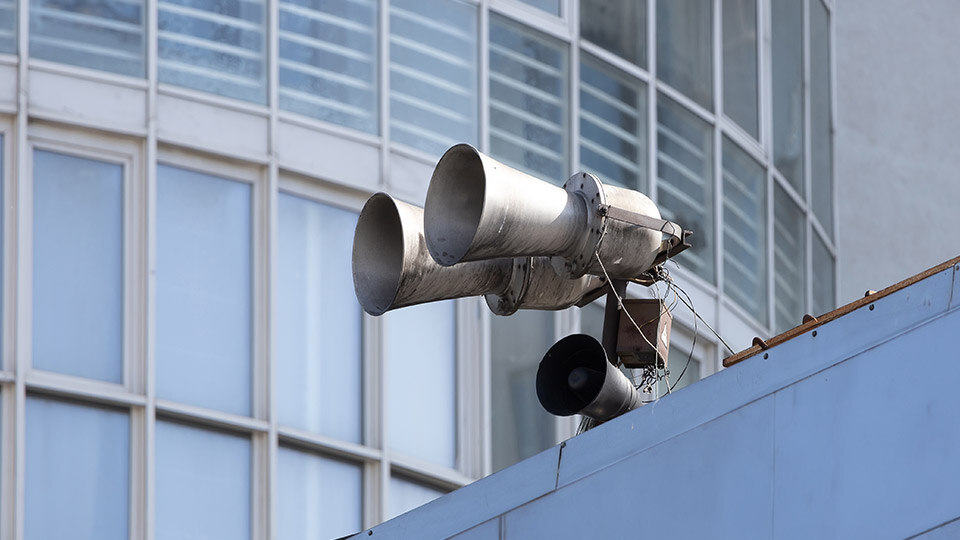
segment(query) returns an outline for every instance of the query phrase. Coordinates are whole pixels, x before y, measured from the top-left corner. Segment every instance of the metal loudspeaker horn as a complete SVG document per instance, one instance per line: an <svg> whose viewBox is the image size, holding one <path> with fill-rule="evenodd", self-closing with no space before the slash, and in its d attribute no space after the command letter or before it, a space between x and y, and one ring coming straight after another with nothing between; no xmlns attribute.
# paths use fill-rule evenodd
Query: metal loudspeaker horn
<svg viewBox="0 0 960 540"><path fill-rule="evenodd" d="M416 206L399 201L384 193L377 193L370 197L361 211L355 232L352 257L353 277L356 295L363 309L371 315L380 315L392 309L428 302L468 296L485 295L488 306L497 314L508 315L519 309L561 309L574 305L588 303L602 294L605 280L589 275L574 280L559 277L545 257L501 258L464 263L449 267L440 266L429 255L424 237L423 210Z"/></svg>
<svg viewBox="0 0 960 540"><path fill-rule="evenodd" d="M601 423L640 406L641 396L631 382L621 371L608 361L604 348L597 340L587 334L575 334L563 338L550 348L540 363L536 379L537 396L542 406L549 412L558 416L581 414Z"/></svg>
<svg viewBox="0 0 960 540"><path fill-rule="evenodd" d="M560 188L507 166L481 153L470 145L460 144L448 149L436 166L427 193L424 218L425 236L430 255L441 265L450 266L461 262L506 257L548 256L561 277L575 278L585 274L608 275L610 279L634 279L682 248L687 233L675 224L662 220L655 204L642 193L604 184L591 174L576 173ZM665 244L662 233L671 235Z"/></svg>

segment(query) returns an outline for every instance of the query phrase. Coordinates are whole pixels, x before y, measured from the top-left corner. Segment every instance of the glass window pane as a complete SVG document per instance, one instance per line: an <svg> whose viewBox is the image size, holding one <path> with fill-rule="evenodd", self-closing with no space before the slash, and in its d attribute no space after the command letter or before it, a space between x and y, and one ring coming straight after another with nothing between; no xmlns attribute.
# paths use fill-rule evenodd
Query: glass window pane
<svg viewBox="0 0 960 540"><path fill-rule="evenodd" d="M827 313L835 308L835 263L825 244L818 234L813 234L812 256L813 274L812 278L813 308L814 314L818 316L822 314Z"/></svg>
<svg viewBox="0 0 960 540"><path fill-rule="evenodd" d="M246 184L159 164L157 194L156 353L157 392L159 397L243 415L250 415L251 403L251 186Z"/></svg>
<svg viewBox="0 0 960 540"><path fill-rule="evenodd" d="M28 397L26 402L25 535L26 540L60 538L100 540L127 538L129 530L130 430L128 414L119 410L77 405L45 398Z"/></svg>
<svg viewBox="0 0 960 540"><path fill-rule="evenodd" d="M831 125L830 37L828 15L821 0L810 0L810 49L811 59L810 63L811 129L811 162L812 190L811 197L813 210L828 235L833 236L833 135Z"/></svg>
<svg viewBox="0 0 960 540"><path fill-rule="evenodd" d="M656 7L657 38L657 77L709 110L713 109L712 41L713 31L712 2L697 0L658 0Z"/></svg>
<svg viewBox="0 0 960 540"><path fill-rule="evenodd" d="M709 124L661 94L658 98L658 206L664 218L678 223L684 228L695 232L691 239L692 247L683 252L677 259L682 266L711 282L715 279L714 265L713 156L712 128Z"/></svg>
<svg viewBox="0 0 960 540"><path fill-rule="evenodd" d="M443 491L417 483L395 476L391 476L389 487L389 499L387 503L387 519L390 519L429 502L444 495Z"/></svg>
<svg viewBox="0 0 960 540"><path fill-rule="evenodd" d="M697 381L700 379L700 371L701 365L699 359L695 356L691 356L689 351L676 346L670 346L668 354L669 383L672 387L671 391L676 391ZM665 393L666 389L662 389L661 394Z"/></svg>
<svg viewBox="0 0 960 540"><path fill-rule="evenodd" d="M157 421L156 426L156 534L157 540L192 538L250 538L251 507L251 447L249 438L165 421Z"/></svg>
<svg viewBox="0 0 960 540"><path fill-rule="evenodd" d="M38 150L34 152L33 340L33 367L78 376L123 383L123 166Z"/></svg>
<svg viewBox="0 0 960 540"><path fill-rule="evenodd" d="M723 137L723 160L724 277L723 292L766 326L767 301L766 254L766 176L764 168L730 140Z"/></svg>
<svg viewBox="0 0 960 540"><path fill-rule="evenodd" d="M803 193L804 110L803 97L803 3L795 0L772 0L772 60L773 150L775 166L799 193Z"/></svg>
<svg viewBox="0 0 960 540"><path fill-rule="evenodd" d="M159 81L219 95L259 103L266 103L265 53L266 45L264 28L266 17L264 0L160 0L158 18Z"/></svg>
<svg viewBox="0 0 960 540"><path fill-rule="evenodd" d="M569 108L567 45L495 16L491 16L489 53L490 71L490 147L492 155L506 164L559 185L569 177L567 152L568 140L567 112Z"/></svg>
<svg viewBox="0 0 960 540"><path fill-rule="evenodd" d="M723 0L723 106L724 114L735 121L757 140L759 136L758 119L758 92L757 21L756 0Z"/></svg>
<svg viewBox="0 0 960 540"><path fill-rule="evenodd" d="M454 300L408 307L390 312L383 319L383 344L384 380L386 387L387 434L390 448L402 453L453 468L456 462L456 317Z"/></svg>
<svg viewBox="0 0 960 540"><path fill-rule="evenodd" d="M322 457L316 454L280 447L278 453L278 539L338 538L362 530L362 470L360 466L342 461Z"/></svg>
<svg viewBox="0 0 960 540"><path fill-rule="evenodd" d="M775 326L778 333L800 324L804 309L806 253L805 248L805 225L803 213L783 189L778 184L775 188L774 203L774 260Z"/></svg>
<svg viewBox="0 0 960 540"><path fill-rule="evenodd" d="M638 81L588 55L583 53L580 71L580 150L581 168L596 175L604 182L641 190L646 189L646 87Z"/></svg>
<svg viewBox="0 0 960 540"><path fill-rule="evenodd" d="M548 13L559 16L561 13L561 0L520 0L521 2L535 7Z"/></svg>
<svg viewBox="0 0 960 540"><path fill-rule="evenodd" d="M581 316L581 333L587 334L593 337L599 341L602 341L602 332L605 313L605 307L598 300L581 308L580 314Z"/></svg>
<svg viewBox="0 0 960 540"><path fill-rule="evenodd" d="M356 214L286 194L279 194L279 274L277 282L277 402L279 423L360 444L362 403L361 310L354 294L351 270L352 238L357 218Z"/></svg>
<svg viewBox="0 0 960 540"><path fill-rule="evenodd" d="M429 152L439 157L448 147L460 142L476 144L478 125L477 37L478 33L477 6L458 1L441 0L390 0L390 35L391 140Z"/></svg>
<svg viewBox="0 0 960 540"><path fill-rule="evenodd" d="M554 445L556 441L555 417L546 412L540 404L536 394L536 373L542 357L555 342L554 317L553 312L533 311L521 311L509 317L491 316L491 328L492 460L494 471L504 468Z"/></svg>
<svg viewBox="0 0 960 540"><path fill-rule="evenodd" d="M378 55L377 27L378 17L377 0L358 0L334 2L318 0L280 0L279 5L279 104L282 109L370 133L378 133L377 65Z"/></svg>
<svg viewBox="0 0 960 540"><path fill-rule="evenodd" d="M643 68L647 68L647 13L645 1L629 0L580 0L580 33L582 38L602 47Z"/></svg>
<svg viewBox="0 0 960 540"><path fill-rule="evenodd" d="M145 31L144 20L145 2L141 0L98 0L94 2L79 0L30 0L29 53L31 57L138 77L145 76ZM0 15L4 14L4 5L0 2ZM0 31L0 47L4 36Z"/></svg>
<svg viewBox="0 0 960 540"><path fill-rule="evenodd" d="M5 53L17 53L17 22L18 18L17 5L17 0L0 0L0 52Z"/></svg>

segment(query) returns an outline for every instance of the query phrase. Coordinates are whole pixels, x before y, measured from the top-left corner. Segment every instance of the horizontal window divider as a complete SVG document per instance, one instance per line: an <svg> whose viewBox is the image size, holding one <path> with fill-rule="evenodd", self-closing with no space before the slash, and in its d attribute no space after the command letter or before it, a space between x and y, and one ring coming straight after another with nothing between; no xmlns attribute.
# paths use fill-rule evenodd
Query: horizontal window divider
<svg viewBox="0 0 960 540"><path fill-rule="evenodd" d="M726 169L722 169L723 178L725 182L724 187L732 186L737 192L741 193L744 197L753 202L758 209L763 207L763 198L761 194L751 191L743 181ZM765 188L760 181L761 188Z"/></svg>
<svg viewBox="0 0 960 540"><path fill-rule="evenodd" d="M473 120L466 115L444 107L438 107L435 103L407 94L394 91L390 94L391 99L413 106L422 110L445 118L455 122L467 124L472 124Z"/></svg>
<svg viewBox="0 0 960 540"><path fill-rule="evenodd" d="M594 124L603 130L613 135L617 138L628 143L634 147L638 146L637 141L640 136L636 133L632 133L619 126L608 121L588 110L581 107L580 114L581 119L585 119Z"/></svg>
<svg viewBox="0 0 960 540"><path fill-rule="evenodd" d="M724 203L723 207L724 211L728 211L747 223L752 224L756 224L758 220L753 218L743 211L739 206L729 203L729 198ZM725 223L724 229L728 228L732 230L732 227L727 227L728 223ZM759 229L759 227L751 227L751 229Z"/></svg>
<svg viewBox="0 0 960 540"><path fill-rule="evenodd" d="M245 433L254 432L267 432L270 424L266 421L205 408L161 399L156 399L156 407L158 419L168 418L189 423Z"/></svg>
<svg viewBox="0 0 960 540"><path fill-rule="evenodd" d="M289 125L310 129L325 134L344 138L355 142L378 147L383 143L382 137L378 135L356 130L350 128L327 122L297 113L280 109L278 113L278 120Z"/></svg>
<svg viewBox="0 0 960 540"><path fill-rule="evenodd" d="M168 12L192 18L203 20L232 28L263 32L264 28L264 23L259 23L222 14L207 10L174 3L161 1L158 8L160 13ZM264 15L266 15L266 6L264 2Z"/></svg>
<svg viewBox="0 0 960 540"><path fill-rule="evenodd" d="M88 68L33 58L31 57L28 61L31 70L70 77L88 81L108 84L140 90L147 90L149 86L145 78L134 77Z"/></svg>
<svg viewBox="0 0 960 540"><path fill-rule="evenodd" d="M685 95L662 81L657 80L656 86L657 90L672 100L676 102L689 112L693 113L711 125L715 123L715 117L712 112L708 110Z"/></svg>
<svg viewBox="0 0 960 540"><path fill-rule="evenodd" d="M724 262L734 267L742 273L742 274L750 277L752 281L759 283L759 273L745 264L737 257L730 256L727 251L724 255Z"/></svg>
<svg viewBox="0 0 960 540"><path fill-rule="evenodd" d="M382 452L378 449L329 437L298 429L278 426L277 431L280 445L293 447L305 450L354 461L367 460L381 460Z"/></svg>
<svg viewBox="0 0 960 540"><path fill-rule="evenodd" d="M418 13L395 6L390 6L390 15L410 21L453 37L461 39L465 42L470 42L473 38L473 32L467 31L461 31L461 29L455 27L424 16Z"/></svg>
<svg viewBox="0 0 960 540"><path fill-rule="evenodd" d="M636 174L637 176L641 176L641 171L638 163L635 163L615 152L610 150L605 147L590 140L582 137L580 141L582 146L600 155L609 161L618 165ZM600 178L601 182L605 179ZM581 162L583 160L581 154Z"/></svg>
<svg viewBox="0 0 960 540"><path fill-rule="evenodd" d="M296 32L281 29L279 32L279 38L280 42L287 41L299 44L312 49L318 50L322 50L339 55L343 57L365 62L373 63L375 59L373 52L366 52L359 49L349 47L336 43ZM300 62L288 61L290 62L300 64ZM281 61L285 59L281 56Z"/></svg>
<svg viewBox="0 0 960 540"><path fill-rule="evenodd" d="M491 141L495 138L499 138L517 146L527 151L538 155L552 162L565 163L564 157L560 154L535 144L512 133L491 127L490 134ZM566 178L551 180L562 181Z"/></svg>
<svg viewBox="0 0 960 540"><path fill-rule="evenodd" d="M91 121L87 119L78 117L65 117L62 111L50 111L39 109L33 104L28 110L28 115L31 121L36 120L43 120L63 126L64 125L91 129L101 131L105 131L115 135L127 135L137 137L146 137L148 132L146 125L140 126L133 128L129 126L110 123L106 123L102 121Z"/></svg>
<svg viewBox="0 0 960 540"><path fill-rule="evenodd" d="M497 109L524 122L535 125L547 131L561 135L562 126L528 112L513 105L494 99L490 99L490 109Z"/></svg>
<svg viewBox="0 0 960 540"><path fill-rule="evenodd" d="M768 165L768 160L761 143L755 140L736 123L727 116L723 115L720 124L722 134L728 138L733 142L742 150L761 165L765 167Z"/></svg>
<svg viewBox="0 0 960 540"><path fill-rule="evenodd" d="M535 70L546 75L554 77L563 81L564 71L563 66L557 67L546 64L495 43L491 42L489 45L490 52L501 55L507 59ZM491 65L491 76L495 72Z"/></svg>
<svg viewBox="0 0 960 540"><path fill-rule="evenodd" d="M466 89L447 80L429 74L401 64L392 63L390 66L390 73L396 72L419 80L428 83L433 86L444 89L458 95L466 97L472 97L473 93L468 89Z"/></svg>
<svg viewBox="0 0 960 540"><path fill-rule="evenodd" d="M30 8L30 15L38 14L42 16L54 19L60 19L72 24L75 23L82 23L89 26L117 30L127 33L141 35L143 34L143 24L136 24L107 18L94 15L89 15L73 11L68 11L32 5ZM38 32L33 31L30 36L31 40L36 38Z"/></svg>
<svg viewBox="0 0 960 540"><path fill-rule="evenodd" d="M307 64L281 58L278 62L279 67L320 78L334 81L344 85L352 87L359 90L366 90L375 91L374 84L355 77L345 75ZM295 88L281 84L279 89L282 91L287 89L296 90ZM300 91L313 97L315 95L306 92Z"/></svg>
<svg viewBox="0 0 960 540"><path fill-rule="evenodd" d="M391 34L390 39L391 45L398 45L424 54L431 57L436 60L451 65L472 70L473 66L471 61L446 52L446 51L426 45L415 40L396 34Z"/></svg>
<svg viewBox="0 0 960 540"><path fill-rule="evenodd" d="M620 57L614 53L584 39L580 41L581 51L585 52L603 62L648 85L650 80L650 76L649 72L626 59Z"/></svg>
<svg viewBox="0 0 960 540"><path fill-rule="evenodd" d="M237 112L245 113L268 119L270 115L270 109L265 105L259 105L241 100L217 95L172 84L160 82L158 86L158 93L166 96L179 98L199 103L213 106Z"/></svg>
<svg viewBox="0 0 960 540"><path fill-rule="evenodd" d="M360 107L348 104L332 99L323 97L304 91L288 87L280 87L279 92L280 96L296 100L313 105L330 109L349 115L361 118L368 118L371 111Z"/></svg>
<svg viewBox="0 0 960 540"><path fill-rule="evenodd" d="M389 452L391 471L399 474L405 478L446 490L453 490L471 483L476 480L456 470L407 456L399 455L395 452Z"/></svg>
<svg viewBox="0 0 960 540"><path fill-rule="evenodd" d="M26 375L25 380L28 393L32 393L63 397L100 404L120 406L144 406L146 402L146 396L132 392L122 385L92 380L55 373L31 370Z"/></svg>
<svg viewBox="0 0 960 540"><path fill-rule="evenodd" d="M158 41L165 40L195 47L202 50L218 52L256 61L265 61L266 60L262 49L258 50L206 39L182 33L165 30L158 31ZM168 64L172 62L169 58L164 58L161 53L159 60L159 65ZM218 73L224 73L213 68L198 68L205 72L212 71Z"/></svg>
<svg viewBox="0 0 960 540"><path fill-rule="evenodd" d="M836 249L832 240L829 234L823 227L819 221L819 219L815 214L811 214L811 225L820 238L830 255L836 260Z"/></svg>
<svg viewBox="0 0 960 540"><path fill-rule="evenodd" d="M390 152L399 156L421 162L431 167L435 167L441 156L431 154L420 149L415 148L396 141L391 141L391 145Z"/></svg>
<svg viewBox="0 0 960 540"><path fill-rule="evenodd" d="M616 109L627 116L634 118L638 118L638 109L631 104L626 103L615 98L606 92L581 80L580 85L580 90L590 95Z"/></svg>
<svg viewBox="0 0 960 540"><path fill-rule="evenodd" d="M673 169L682 175L692 183L706 190L710 184L704 179L700 177L693 171L684 164L678 161L671 156L661 152L658 156L659 166L666 165ZM687 193L674 186L660 174L658 178L660 181L657 188L665 188L679 198L688 201L691 206L698 209L702 212L706 211L705 201L696 200Z"/></svg>
<svg viewBox="0 0 960 540"><path fill-rule="evenodd" d="M657 128L658 135L662 135L670 140L680 146L689 153L696 159L700 161L705 161L705 156L706 154L703 149L686 139L676 132L670 129L661 123L658 123ZM664 155L664 150L660 147L658 154Z"/></svg>
<svg viewBox="0 0 960 540"><path fill-rule="evenodd" d="M0 371L0 383L11 383L15 381L15 376L14 372L10 371Z"/></svg>
<svg viewBox="0 0 960 540"><path fill-rule="evenodd" d="M447 148L460 141L452 141L444 136L411 123L406 122L393 118L391 121L391 128L397 130L401 131Z"/></svg>
<svg viewBox="0 0 960 540"><path fill-rule="evenodd" d="M745 251L759 261L759 251L757 246L747 241L739 232L725 226L724 234L726 234L725 241L730 241L740 246ZM742 265L738 260L737 264Z"/></svg>
<svg viewBox="0 0 960 540"><path fill-rule="evenodd" d="M498 15L511 20L512 24L519 24L523 27L534 30L538 33L547 35L557 39L570 42L573 33L569 23L569 19L550 14L536 7L519 2L508 0L490 0L489 7L491 15ZM542 41L542 38L537 40Z"/></svg>
<svg viewBox="0 0 960 540"><path fill-rule="evenodd" d="M99 56L121 60L125 60L137 62L141 60L142 56L139 51L131 52L127 52L122 50L99 46L77 41L70 41L48 36L38 35L31 36L31 41L35 43L41 43L62 49L79 51Z"/></svg>
<svg viewBox="0 0 960 540"><path fill-rule="evenodd" d="M294 15L303 17L314 21L326 23L345 29L350 30L369 35L379 30L375 21L371 21L372 25L366 25L362 23L328 13L323 11L307 8L291 3L280 1L279 6L280 13L288 13Z"/></svg>
<svg viewBox="0 0 960 540"><path fill-rule="evenodd" d="M783 189L803 215L807 213L807 206L803 196L802 197L796 189L775 167L770 167L776 184Z"/></svg>

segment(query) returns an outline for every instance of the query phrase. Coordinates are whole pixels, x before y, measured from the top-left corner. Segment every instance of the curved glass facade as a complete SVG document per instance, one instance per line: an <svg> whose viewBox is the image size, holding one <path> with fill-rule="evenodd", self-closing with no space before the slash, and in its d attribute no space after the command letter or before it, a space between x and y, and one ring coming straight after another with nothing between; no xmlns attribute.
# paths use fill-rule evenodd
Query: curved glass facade
<svg viewBox="0 0 960 540"><path fill-rule="evenodd" d="M833 174L832 3L818 0L180 0L0 1L0 157L2 240L0 419L0 537L42 538L67 529L74 538L282 537L334 537L356 532L540 451L576 433L576 419L551 417L539 407L532 384L540 357L557 338L576 332L600 333L601 306L494 317L479 297L409 308L375 319L362 313L351 291L350 252L357 211L375 190L421 205L434 163L455 142L468 142L504 162L558 185L579 169L650 195L665 216L695 231L693 247L667 266L701 316L735 347L799 324L804 313L822 314L836 303L836 228ZM675 312L669 383L677 388L715 372L728 351L681 303Z"/></svg>

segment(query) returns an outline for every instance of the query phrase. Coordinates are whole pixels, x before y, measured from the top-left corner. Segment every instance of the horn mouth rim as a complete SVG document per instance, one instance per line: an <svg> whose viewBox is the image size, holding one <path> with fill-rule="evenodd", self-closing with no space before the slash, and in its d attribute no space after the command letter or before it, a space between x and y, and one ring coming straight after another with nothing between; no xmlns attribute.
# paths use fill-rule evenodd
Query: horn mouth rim
<svg viewBox="0 0 960 540"><path fill-rule="evenodd" d="M352 255L352 272L356 296L365 312L375 316L381 315L391 308L399 292L403 266L404 252L404 233L402 227L402 222L396 202L392 197L384 193L376 193L368 199L360 213L355 231Z"/></svg>
<svg viewBox="0 0 960 540"><path fill-rule="evenodd" d="M566 377L572 369L578 367L588 367L606 373L606 354L602 344L593 337L586 334L574 334L565 337L554 344L543 357L538 368L536 379L536 388L538 399L545 410L557 416L568 416L579 413L590 404L603 387L596 388L592 399L588 401L570 392L564 391L562 396L558 395L559 389L566 387Z"/></svg>
<svg viewBox="0 0 960 540"><path fill-rule="evenodd" d="M458 144L447 150L437 163L430 181L424 208L424 231L428 250L432 258L441 266L451 266L461 261L467 254L478 232L483 212L487 185L483 159L479 151L469 144Z"/></svg>

